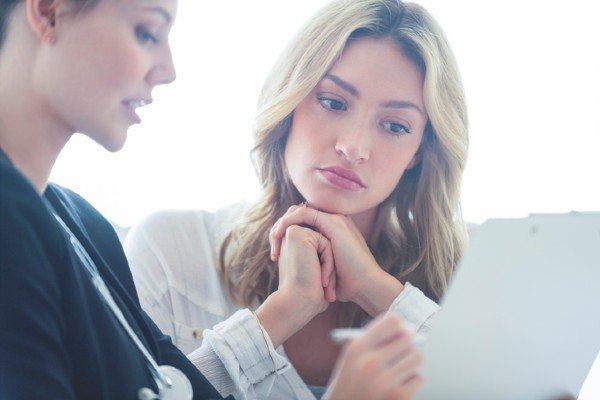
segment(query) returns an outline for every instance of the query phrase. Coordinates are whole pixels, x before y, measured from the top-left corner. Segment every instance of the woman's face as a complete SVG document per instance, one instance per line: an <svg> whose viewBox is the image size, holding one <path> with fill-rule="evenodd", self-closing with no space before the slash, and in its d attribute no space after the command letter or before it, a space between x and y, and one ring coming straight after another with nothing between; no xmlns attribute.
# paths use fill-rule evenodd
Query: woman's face
<svg viewBox="0 0 600 400"><path fill-rule="evenodd" d="M363 38L349 44L340 58L311 92L296 108L285 150L285 162L292 181L304 198L313 206L328 212L352 215L368 213L373 216L377 206L389 196L398 183L404 171L413 167L417 161L416 154L422 139L427 120L423 97L423 76L416 64L410 59L389 39Z"/></svg>
<svg viewBox="0 0 600 400"><path fill-rule="evenodd" d="M134 109L152 101L151 90L157 85L172 82L175 77L168 37L175 16L177 5L176 0L101 0L88 11L78 13L68 1L60 2L67 9L56 13L56 26L54 42L44 47L41 53L34 79L55 121L69 132L81 132L111 151L119 150L125 142L127 129L130 125L141 122Z"/></svg>

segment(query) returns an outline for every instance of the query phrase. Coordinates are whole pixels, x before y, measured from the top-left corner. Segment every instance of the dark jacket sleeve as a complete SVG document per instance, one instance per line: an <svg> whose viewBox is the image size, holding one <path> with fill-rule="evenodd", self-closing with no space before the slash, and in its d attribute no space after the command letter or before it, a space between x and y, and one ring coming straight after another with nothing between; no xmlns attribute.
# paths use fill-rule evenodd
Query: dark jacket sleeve
<svg viewBox="0 0 600 400"><path fill-rule="evenodd" d="M64 320L61 310L60 283L60 271L54 270L54 265L60 265L61 260L53 260L48 257L63 257L67 254L60 236L48 228L52 223L51 217L45 210L40 197L20 174L1 163L0 171L0 399L72 399L74 395L69 379L70 369L67 351L62 340Z"/></svg>

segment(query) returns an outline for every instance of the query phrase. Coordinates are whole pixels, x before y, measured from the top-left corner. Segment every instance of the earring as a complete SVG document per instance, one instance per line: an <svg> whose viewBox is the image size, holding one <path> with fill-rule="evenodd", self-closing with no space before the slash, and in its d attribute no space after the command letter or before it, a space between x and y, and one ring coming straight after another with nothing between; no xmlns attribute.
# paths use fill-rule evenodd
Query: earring
<svg viewBox="0 0 600 400"><path fill-rule="evenodd" d="M46 32L43 37L43 41L47 44L50 45L54 44L55 40L55 36L53 32L51 31L47 32Z"/></svg>

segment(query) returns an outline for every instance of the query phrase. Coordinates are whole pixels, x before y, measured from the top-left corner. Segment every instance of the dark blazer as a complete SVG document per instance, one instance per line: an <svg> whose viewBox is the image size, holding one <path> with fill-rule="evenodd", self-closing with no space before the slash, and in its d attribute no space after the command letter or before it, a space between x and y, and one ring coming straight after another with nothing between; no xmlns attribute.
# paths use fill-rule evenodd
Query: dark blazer
<svg viewBox="0 0 600 400"><path fill-rule="evenodd" d="M50 212L49 204L68 226L88 252L128 322L159 365L166 364L177 367L185 373L192 383L195 399L220 397L213 387L159 329L141 309L130 270L119 240L110 223L87 202L69 190L50 184L42 197L0 150L0 399L136 399L138 390L143 387L157 388L142 355L99 295L89 276L73 250L67 235Z"/></svg>

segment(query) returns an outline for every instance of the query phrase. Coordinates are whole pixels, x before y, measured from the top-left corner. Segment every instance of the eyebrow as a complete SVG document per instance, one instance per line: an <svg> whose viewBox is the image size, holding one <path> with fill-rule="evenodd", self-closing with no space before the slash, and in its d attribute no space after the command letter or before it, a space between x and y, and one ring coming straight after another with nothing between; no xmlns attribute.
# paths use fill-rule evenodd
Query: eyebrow
<svg viewBox="0 0 600 400"><path fill-rule="evenodd" d="M330 80L344 90L356 97L359 97L359 93L358 91L354 86L335 75L331 74L326 74L325 77L326 78Z"/></svg>
<svg viewBox="0 0 600 400"><path fill-rule="evenodd" d="M413 109L420 113L422 116L426 116L423 110L414 103L409 101L404 101L392 100L390 101L386 101L381 105L385 108L391 108L404 109L408 108L409 109Z"/></svg>
<svg viewBox="0 0 600 400"><path fill-rule="evenodd" d="M172 15L163 8L159 6L149 6L144 8L147 9L145 10L157 12L163 16L167 24L170 24L172 20Z"/></svg>
<svg viewBox="0 0 600 400"><path fill-rule="evenodd" d="M424 111L418 106L414 103L409 101L392 100L384 102L380 105L385 108L389 108L406 109L406 108L413 109L420 113L423 117L425 115ZM325 77L347 92L355 97L359 97L360 93L356 87L337 76L332 74L327 73Z"/></svg>

